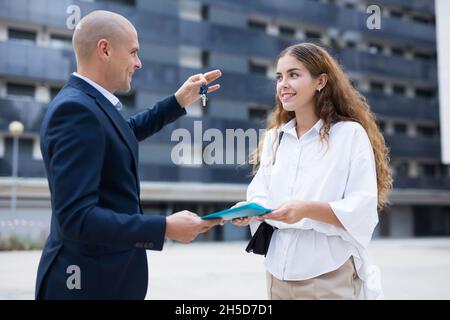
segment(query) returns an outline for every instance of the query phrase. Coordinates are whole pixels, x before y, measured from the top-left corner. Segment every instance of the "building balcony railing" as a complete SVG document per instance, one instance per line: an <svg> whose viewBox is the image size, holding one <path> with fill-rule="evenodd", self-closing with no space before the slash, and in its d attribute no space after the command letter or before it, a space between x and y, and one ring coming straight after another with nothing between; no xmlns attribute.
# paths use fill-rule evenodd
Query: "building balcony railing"
<svg viewBox="0 0 450 320"><path fill-rule="evenodd" d="M383 8L385 5L389 5L393 6L406 8L408 9L412 9L420 12L434 15L435 11L435 6L434 1L422 1L400 0L369 0L371 1L367 1L367 3L374 4L378 5Z"/></svg>
<svg viewBox="0 0 450 320"><path fill-rule="evenodd" d="M245 29L238 29L226 26L216 25L210 22L195 22L184 20L180 20L180 39L182 44L188 45L201 48L205 50L229 54L239 56L249 57L254 56L267 59L273 61L282 50L292 44L300 42L295 38L290 39L270 35L264 32Z"/></svg>
<svg viewBox="0 0 450 320"><path fill-rule="evenodd" d="M245 184L251 182L251 168L248 166L229 165L225 167L218 167L206 165L199 167L187 167L171 165L140 164L140 179L146 181L162 181L175 182L179 181L188 182L215 183L234 183Z"/></svg>
<svg viewBox="0 0 450 320"><path fill-rule="evenodd" d="M438 123L438 110L437 106L434 102L423 99L389 96L373 94L364 94L368 100L371 107L375 114L381 117L393 117L408 120L415 120L428 121ZM38 132L43 118L49 104L35 101L30 98L10 97L7 98L0 98L0 108L1 112L0 123L0 131L7 131L10 122L16 120L21 121L25 126L26 132ZM184 117L164 129L157 136L166 141L170 140L170 136L167 132L171 132L176 128L193 127L193 121L198 120L202 120L202 125L205 130L209 128L227 129L240 128L244 130L251 128L262 129L262 124L247 120L212 118L206 116L201 118ZM228 79L225 83L221 81L222 87L225 93L222 97L226 97L231 96L235 92L239 93L239 87L244 91L247 85L249 89L247 93L242 92L243 99L250 99L258 94L258 91L262 92L269 91L263 97L269 104L273 99L273 92L270 81L262 80L259 89L245 83L241 86L232 81L234 79ZM127 118L140 111L131 109L123 109L123 116ZM428 138L423 138L425 146L430 142ZM398 138L393 138L392 143L395 144ZM149 106L156 101L149 101ZM434 144L439 145L439 141L435 141ZM405 143L399 142L400 147ZM404 139L400 135L398 139Z"/></svg>
<svg viewBox="0 0 450 320"><path fill-rule="evenodd" d="M10 41L8 42L0 42L0 75L4 77L17 77L30 78L36 80L43 80L53 82L58 82L65 81L75 69L75 61L74 54L69 51L55 49L33 45L24 44L19 42Z"/></svg>
<svg viewBox="0 0 450 320"><path fill-rule="evenodd" d="M247 183L249 179L250 169L249 165L218 165L210 166L205 164L199 167L191 166L177 166L171 163L152 164L142 162L140 166L141 179L152 181L190 181L236 183ZM241 129L245 132L249 129L263 129L263 124L245 120L222 119L205 117L201 118L184 117L166 127L143 143L148 144L150 148L152 144L169 146L168 150L180 141L171 141L171 135L176 128L185 128L194 140L197 133L195 133L194 122L201 120L201 135L210 128L217 129L226 137L226 129ZM24 123L26 131L38 133L46 107L44 104L28 101L0 99L0 110L2 110L2 117L0 117L0 131L6 132L9 123L13 120L19 120ZM440 160L440 138L411 137L398 135L389 135L385 137L387 145L391 148L391 157L428 159ZM416 180L398 180L396 187L401 188L448 188L448 179L423 177ZM25 177L36 177L45 176L42 161L22 158L19 174ZM5 156L0 159L0 176L10 176L10 156L7 151ZM201 140L202 145L209 144ZM248 149L248 139L245 145ZM259 131L254 132L257 136ZM194 144L193 140L188 142Z"/></svg>
<svg viewBox="0 0 450 320"><path fill-rule="evenodd" d="M407 158L422 158L431 159L435 160L440 161L441 157L441 153L440 138L416 137L410 137L405 135L398 134L394 135L389 135L385 136L386 145L387 144L391 151L391 155L394 159L396 157Z"/></svg>
<svg viewBox="0 0 450 320"><path fill-rule="evenodd" d="M348 9L341 9L343 10L347 10L347 13L341 15L342 19L338 25L344 30L359 30L362 34L363 37L372 38L377 38L382 41L384 40L395 41L400 44L424 48L432 48L436 46L435 26L420 23L412 21L406 21L396 18L381 16L381 29L369 29L366 24L369 14L358 12L351 10L348 13Z"/></svg>
<svg viewBox="0 0 450 320"><path fill-rule="evenodd" d="M201 167L185 167L168 164L149 164L141 163L139 166L140 181L188 182L248 184L252 179L250 166L229 166L223 167L209 166L205 165ZM420 189L425 190L429 189L444 190L450 190L450 179L443 177L428 177L426 176L414 178L396 175L394 179L394 189ZM22 158L20 158L18 177L46 178L46 174L42 160L34 160ZM0 177L7 177L11 176L11 167L9 158L0 158Z"/></svg>
<svg viewBox="0 0 450 320"><path fill-rule="evenodd" d="M383 38L419 47L434 47L436 42L434 26L410 21L405 21L396 18L381 16L381 29L377 30L368 29L366 24L369 14L352 9L337 6L334 4L328 4L310 1L285 0L281 2L274 2L270 0L261 0L258 5L253 2L242 2L242 10L249 12L255 12L271 16L273 15L275 9L280 20L295 21L301 21L310 25L326 28L338 28L342 31L360 31L364 36L371 37ZM399 0L393 0L393 2L399 1L406 2L405 7L412 7L417 10L423 12L422 5L428 13L434 14L434 8L430 10L429 6L434 6L434 4L428 5L416 4L417 1ZM382 11L384 6L383 1L377 1ZM367 4L376 4L376 1ZM434 1L423 1L432 3Z"/></svg>
<svg viewBox="0 0 450 320"><path fill-rule="evenodd" d="M400 176L395 176L393 179L394 188L403 189L436 189L440 190L444 189L446 190L450 190L450 179L445 177L414 177L416 178Z"/></svg>
<svg viewBox="0 0 450 320"><path fill-rule="evenodd" d="M208 129L217 129L222 133L225 138L226 134L226 130L229 129L234 130L241 129L245 132L250 129L255 130L254 134L259 134L259 129L264 129L263 123L246 120L240 120L217 118L206 117L183 117L172 123L166 126L160 131L158 133L151 137L151 143L175 144L179 141L171 142L172 133L177 129L182 128L188 130L192 138L194 137L195 129L195 122L201 122L197 127L197 131L201 129L202 130L201 135ZM203 143L208 144L209 142Z"/></svg>
<svg viewBox="0 0 450 320"><path fill-rule="evenodd" d="M435 27L411 21L406 21L389 17L382 17L382 26L380 30L369 30L366 25L368 14L356 10L339 7L335 5L308 1L286 0L279 2L274 2L270 0L263 0L259 2L252 2L240 1L238 9L249 14L256 13L271 16L275 16L281 20L298 21L324 29L339 27L341 31L360 31L366 36L392 39L416 46L435 47ZM265 41L261 42L257 39L253 39L247 31L228 27L221 27L209 22L199 23L197 27L189 27L190 23L180 19L175 15L158 14L147 9L143 10L139 8L139 1L135 7L109 2L100 2L73 1L69 3L80 6L82 14L98 9L111 10L129 17L135 25L143 40L169 43L182 43L185 37L188 43L200 43L214 47L211 41L218 42L225 38L224 45L230 47L230 43L226 40L234 35L239 39L244 36L244 41L233 41L231 47L236 50L246 50L240 46L252 48L256 46L257 51L272 57L280 50L273 43ZM0 17L9 20L40 24L55 27L66 28L68 2L57 0L18 0L0 2ZM259 46L267 46L266 50L258 50ZM200 29L195 33L189 33L192 29ZM230 3L233 8L237 7L235 3ZM260 36L265 40L271 37ZM208 38L209 34L214 35ZM223 5L221 0L219 5ZM213 1L211 5L216 5Z"/></svg>
<svg viewBox="0 0 450 320"><path fill-rule="evenodd" d="M420 84L424 84L435 87L437 84L437 69L436 62L415 60L408 60L401 57L380 55L357 51L352 49L343 49L338 56L347 71L357 71L362 73L371 74L384 77L401 78Z"/></svg>
<svg viewBox="0 0 450 320"><path fill-rule="evenodd" d="M9 124L13 121L19 121L23 123L26 132L30 132L34 133L38 133L47 107L47 104L40 103L30 99L28 100L21 98L0 98L0 131L7 132Z"/></svg>
<svg viewBox="0 0 450 320"><path fill-rule="evenodd" d="M76 70L75 58L73 52L12 42L0 42L0 76L7 77L18 77L33 81L43 81L60 85L66 82L72 72ZM154 62L144 62L144 68L136 73L133 79L133 88L138 91L143 89L148 92L155 92L169 94L176 91L179 87L189 76L213 68L201 69L184 68L173 64L172 65ZM215 96L225 99L234 99L238 96L241 101L247 100L268 104L274 102L275 82L264 76L226 72L220 80L222 88Z"/></svg>
<svg viewBox="0 0 450 320"><path fill-rule="evenodd" d="M41 160L32 159L31 157L25 157L21 155L18 161L18 177L33 178L41 178L46 177L44 162ZM12 164L11 157L6 157L0 158L0 177L12 177Z"/></svg>
<svg viewBox="0 0 450 320"><path fill-rule="evenodd" d="M69 51L23 44L14 42L0 42L0 75L7 77L20 77L35 80L51 82L64 83L76 68L74 54ZM400 77L436 85L436 64L424 61L409 61L401 58L380 56L349 50L343 50L340 55L340 59L345 67L346 71L356 71L364 73ZM217 95L227 99L239 97L242 101L247 100L273 104L275 88L275 81L264 76L249 74L241 74L228 72L219 80L223 87ZM185 68L174 65L143 61L146 67L135 74L134 83L136 89L143 89L147 91L166 92L175 91L187 77L203 70ZM376 97L385 104L390 101L403 106L412 101L400 98L390 98ZM414 104L422 105L427 103L416 100ZM380 110L386 110L384 106L380 106Z"/></svg>
<svg viewBox="0 0 450 320"><path fill-rule="evenodd" d="M432 99L418 98L419 97L412 98L403 96L395 95L388 96L388 95L369 92L363 94L366 98L373 112L380 116L401 118L408 120L417 120L428 121L438 123L439 121L439 107L437 99L433 98Z"/></svg>

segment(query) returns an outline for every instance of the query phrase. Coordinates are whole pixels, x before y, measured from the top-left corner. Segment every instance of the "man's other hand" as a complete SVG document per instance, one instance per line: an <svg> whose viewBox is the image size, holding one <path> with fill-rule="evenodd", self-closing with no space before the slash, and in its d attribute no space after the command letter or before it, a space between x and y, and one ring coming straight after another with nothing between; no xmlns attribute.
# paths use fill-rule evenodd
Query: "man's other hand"
<svg viewBox="0 0 450 320"><path fill-rule="evenodd" d="M177 241L183 243L188 243L194 240L199 234L208 231L212 227L221 223L222 221L221 219L217 219L205 220L201 219L197 214L184 210L179 212L178 212L171 215L166 218L166 238Z"/></svg>

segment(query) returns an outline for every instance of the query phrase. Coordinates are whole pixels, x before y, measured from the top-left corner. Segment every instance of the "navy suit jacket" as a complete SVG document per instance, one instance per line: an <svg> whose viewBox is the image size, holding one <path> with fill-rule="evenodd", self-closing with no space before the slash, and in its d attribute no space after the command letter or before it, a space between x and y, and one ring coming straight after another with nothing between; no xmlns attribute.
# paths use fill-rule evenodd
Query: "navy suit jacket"
<svg viewBox="0 0 450 320"><path fill-rule="evenodd" d="M41 148L51 195L52 216L50 233L43 250L37 273L36 299L145 299L148 283L146 249L162 250L165 236L165 216L144 215L140 203L140 190L138 174L138 142L158 131L165 125L174 121L186 112L178 103L173 95L156 104L153 108L145 110L125 121L119 112L100 92L83 80L73 75L51 103L44 118L40 133ZM80 288L73 288L79 279Z"/></svg>

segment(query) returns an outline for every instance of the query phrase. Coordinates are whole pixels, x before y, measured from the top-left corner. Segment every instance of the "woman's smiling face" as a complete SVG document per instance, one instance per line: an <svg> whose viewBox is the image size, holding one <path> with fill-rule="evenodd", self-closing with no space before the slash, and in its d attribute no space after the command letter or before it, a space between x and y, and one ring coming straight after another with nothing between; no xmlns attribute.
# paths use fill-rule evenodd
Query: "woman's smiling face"
<svg viewBox="0 0 450 320"><path fill-rule="evenodd" d="M287 54L279 59L277 65L276 77L277 87L276 85L277 96L281 102L284 109L288 111L297 111L309 105L313 102L313 98L319 83L319 78L314 78L305 66L301 62L291 55Z"/></svg>

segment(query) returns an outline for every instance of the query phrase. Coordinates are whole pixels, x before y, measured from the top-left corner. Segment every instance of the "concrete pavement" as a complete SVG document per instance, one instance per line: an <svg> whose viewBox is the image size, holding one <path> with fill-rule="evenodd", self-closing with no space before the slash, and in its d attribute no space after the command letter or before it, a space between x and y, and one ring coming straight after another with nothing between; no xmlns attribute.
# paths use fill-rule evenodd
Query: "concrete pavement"
<svg viewBox="0 0 450 320"><path fill-rule="evenodd" d="M148 251L150 276L148 280L150 284L147 299L266 299L265 274L262 257L244 252L246 242L213 242L207 243L195 242L186 246L176 243L166 243L163 252ZM450 299L450 238L432 239L374 240L369 250L372 261L380 267L386 299ZM0 252L0 299L33 299L36 270L40 256L40 251L17 251L15 252Z"/></svg>

